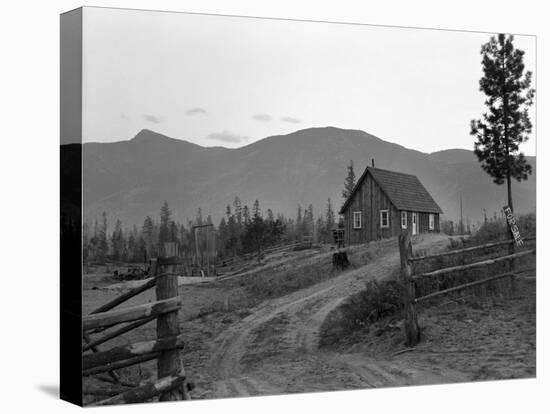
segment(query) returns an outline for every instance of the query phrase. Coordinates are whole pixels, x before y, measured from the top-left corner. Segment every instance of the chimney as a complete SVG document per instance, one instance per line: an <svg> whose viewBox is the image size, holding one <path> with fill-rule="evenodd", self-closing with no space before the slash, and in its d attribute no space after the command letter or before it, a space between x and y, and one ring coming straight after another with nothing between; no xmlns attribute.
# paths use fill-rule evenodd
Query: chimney
<svg viewBox="0 0 550 414"><path fill-rule="evenodd" d="M372 168L374 168L375 167L374 158L372 158Z"/></svg>

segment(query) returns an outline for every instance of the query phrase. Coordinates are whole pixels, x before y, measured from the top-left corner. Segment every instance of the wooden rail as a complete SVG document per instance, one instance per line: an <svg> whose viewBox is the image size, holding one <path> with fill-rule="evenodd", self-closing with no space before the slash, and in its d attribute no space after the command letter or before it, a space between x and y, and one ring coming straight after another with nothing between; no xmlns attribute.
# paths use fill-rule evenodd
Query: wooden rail
<svg viewBox="0 0 550 414"><path fill-rule="evenodd" d="M83 376L95 375L107 372L112 372L119 369L135 365L155 359L161 354L159 353L151 353L137 356L123 360L114 362L109 362L103 365L99 365L94 367L83 370Z"/></svg>
<svg viewBox="0 0 550 414"><path fill-rule="evenodd" d="M214 267L218 269L230 266L236 262L241 261L246 261L258 257L258 252L253 252L238 256L229 258L224 260L220 263L216 264ZM311 242L305 241L307 242L296 242L288 244L282 244L269 247L261 251L262 254L269 254L282 251L300 246L311 245Z"/></svg>
<svg viewBox="0 0 550 414"><path fill-rule="evenodd" d="M180 308L181 302L178 297L172 298L135 306L107 312L93 314L83 317L82 326L85 331L99 328L103 328L126 322L149 318L151 316L157 316L176 311Z"/></svg>
<svg viewBox="0 0 550 414"><path fill-rule="evenodd" d="M90 312L90 314L95 314L105 312L112 309L117 306L121 304L135 296L155 286L156 282L156 277L147 282L121 295L109 302Z"/></svg>
<svg viewBox="0 0 550 414"><path fill-rule="evenodd" d="M185 371L183 369L175 375L161 378L154 383L147 384L124 392L116 396L103 400L91 405L94 406L98 406L118 404L128 404L140 402L150 399L158 395L160 395L180 386L183 386L186 379Z"/></svg>
<svg viewBox="0 0 550 414"><path fill-rule="evenodd" d="M417 303L431 299L435 297L452 293L487 283L496 280L503 278L516 276L514 272L507 272L480 280L468 283L458 286L446 289L429 294L415 299L414 302Z"/></svg>
<svg viewBox="0 0 550 414"><path fill-rule="evenodd" d="M514 239L484 244L437 254L413 257L412 246L408 232L403 232L399 238L399 246L401 267L400 280L403 287L403 305L405 316L405 337L406 345L410 347L415 345L420 339L420 331L418 326L416 304L437 297L470 288L504 278L510 277L514 287L516 273L514 265L515 259L528 255L536 253L536 249L523 250L514 254ZM423 278L446 275L453 272L493 265L507 260L510 264L510 271L500 274L428 294L421 297L415 298L416 281ZM509 245L509 254L468 264L443 268L415 275L412 274L411 267L412 263L419 261L461 254L502 245ZM532 237L523 240L527 242L536 239Z"/></svg>
<svg viewBox="0 0 550 414"><path fill-rule="evenodd" d="M108 333L101 337L94 340L89 340L87 344L83 346L83 351L86 351L95 347L110 340L123 334L146 324L156 319L156 316L151 316L144 319L138 320L132 323L126 325L114 331Z"/></svg>
<svg viewBox="0 0 550 414"><path fill-rule="evenodd" d="M184 347L183 337L181 336L164 338L148 341L135 343L128 345L115 347L105 351L83 355L82 361L83 369L87 369L113 362L128 359L136 356L170 350L179 349Z"/></svg>
<svg viewBox="0 0 550 414"><path fill-rule="evenodd" d="M172 272L158 273L161 266L172 266L179 262L178 258L152 259L151 271L152 279L99 307L83 318L82 324L84 341L83 352L93 350L92 354L82 354L83 376L97 375L98 379L102 378L99 374L108 372L112 377L102 379L113 381L117 391L124 391L115 396L92 405L140 402L159 395L159 400L188 399L185 383L186 379L180 359L180 350L184 347L183 336L179 334L178 312L181 306L181 300L178 295L178 279L176 274ZM157 381L136 388L136 384L128 384L134 387L125 391L115 370L153 360L157 359ZM101 352L97 346L156 319L157 323L157 339L112 348ZM117 306L155 286L157 301L139 305L113 310ZM87 392L97 395L104 391L91 387ZM92 339L89 335L107 331L102 337ZM127 324L110 331L114 325Z"/></svg>
<svg viewBox="0 0 550 414"><path fill-rule="evenodd" d="M536 249L530 249L530 250L518 252L510 255L502 256L496 258L473 263L469 264L450 267L444 268L429 272L419 274L412 276L413 280L417 280L421 278L437 276L446 274L458 271L466 270L478 267L486 266L490 265L504 261L508 261L527 255L535 253Z"/></svg>
<svg viewBox="0 0 550 414"><path fill-rule="evenodd" d="M511 239L502 241L489 243L481 245L473 246L467 248L452 250L445 252L436 254L428 255L413 257L410 260L414 262L437 258L458 255L483 249L486 249L515 243L515 239ZM525 242L536 240L536 237L531 237L523 239L524 243Z"/></svg>

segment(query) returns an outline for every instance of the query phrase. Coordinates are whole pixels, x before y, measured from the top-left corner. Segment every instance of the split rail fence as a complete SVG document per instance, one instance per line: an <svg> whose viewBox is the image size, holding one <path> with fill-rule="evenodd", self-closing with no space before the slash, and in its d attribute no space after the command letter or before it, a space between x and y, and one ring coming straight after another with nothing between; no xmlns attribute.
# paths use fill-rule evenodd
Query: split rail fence
<svg viewBox="0 0 550 414"><path fill-rule="evenodd" d="M142 402L158 396L160 401L188 399L186 376L180 357L180 352L184 347L184 340L179 331L178 312L182 303L178 295L178 284L177 275L169 272L161 273L160 268L171 267L166 259L159 258L152 261L151 273L154 277L142 285L123 294L96 309L83 318L83 376L98 376L108 373L111 384L107 389L119 391L119 393L110 392L111 397L93 404L102 405ZM157 359L157 380L143 385L124 383L116 370L153 360ZM106 350L101 350L97 347L123 334L156 320L156 339L119 346ZM114 308L141 293L155 287L156 301L139 305L116 309ZM90 393L102 394L97 390L91 389Z"/></svg>
<svg viewBox="0 0 550 414"><path fill-rule="evenodd" d="M290 243L283 243L268 247L260 251L260 255L264 255L278 253L293 249L300 248L311 248L313 244L310 238L302 241ZM258 258L258 252L249 253L224 259L219 263L215 265L215 268L218 273L224 270L233 266L241 264L244 262Z"/></svg>
<svg viewBox="0 0 550 414"><path fill-rule="evenodd" d="M416 345L420 339L420 332L417 315L417 304L438 297L489 283L501 279L510 278L514 287L515 277L519 272L515 270L514 264L516 259L536 253L536 249L525 249L515 253L514 245L517 242L513 239L448 251L442 253L413 257L411 238L406 232L399 236L399 244L401 268L400 276L401 282L404 287L403 303L405 315L405 327L406 345L411 346ZM510 263L508 271L431 293L418 297L416 295L416 285L419 280L442 276L446 277L458 271L463 271L491 266L503 262ZM478 252L497 247L508 246L509 246L507 254L467 264L442 268L423 273L413 274L413 263L417 262ZM525 242L534 241L535 237L522 239ZM521 270L522 273L533 268Z"/></svg>

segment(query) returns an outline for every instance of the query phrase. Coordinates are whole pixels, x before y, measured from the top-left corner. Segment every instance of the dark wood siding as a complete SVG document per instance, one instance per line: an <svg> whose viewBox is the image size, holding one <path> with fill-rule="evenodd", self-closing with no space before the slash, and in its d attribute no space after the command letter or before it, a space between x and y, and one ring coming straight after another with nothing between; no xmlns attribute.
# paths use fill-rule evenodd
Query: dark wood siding
<svg viewBox="0 0 550 414"><path fill-rule="evenodd" d="M356 244L390 237L398 235L400 231L400 213L379 186L368 174L365 179L355 193L353 198L347 207L344 213L345 232L347 244ZM361 229L353 229L353 213L358 211L362 213L362 224ZM389 228L382 228L380 218L381 210L388 210L389 224Z"/></svg>
<svg viewBox="0 0 550 414"><path fill-rule="evenodd" d="M401 231L401 211L396 208L378 184L373 180L371 175L367 174L361 185L354 194L343 214L344 220L345 240L347 244L355 244L397 236ZM418 233L429 232L429 213L418 212ZM381 228L380 217L380 210L388 210L389 216L389 228ZM353 229L353 213L358 211L362 213L362 224L361 229ZM407 210L407 228L410 233L412 230L412 212ZM434 214L434 231L439 233L439 214Z"/></svg>

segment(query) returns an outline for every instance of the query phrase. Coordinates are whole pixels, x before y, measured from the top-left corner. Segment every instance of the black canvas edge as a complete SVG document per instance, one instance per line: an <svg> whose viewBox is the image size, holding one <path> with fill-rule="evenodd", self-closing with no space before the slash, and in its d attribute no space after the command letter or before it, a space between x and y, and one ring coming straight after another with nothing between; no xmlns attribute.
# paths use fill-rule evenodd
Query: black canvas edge
<svg viewBox="0 0 550 414"><path fill-rule="evenodd" d="M82 218L82 32L83 8L61 14L60 19L60 399L82 406L83 402L82 389Z"/></svg>

